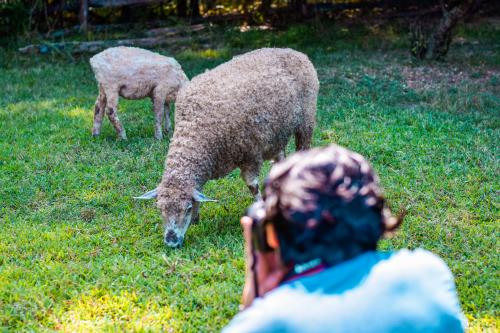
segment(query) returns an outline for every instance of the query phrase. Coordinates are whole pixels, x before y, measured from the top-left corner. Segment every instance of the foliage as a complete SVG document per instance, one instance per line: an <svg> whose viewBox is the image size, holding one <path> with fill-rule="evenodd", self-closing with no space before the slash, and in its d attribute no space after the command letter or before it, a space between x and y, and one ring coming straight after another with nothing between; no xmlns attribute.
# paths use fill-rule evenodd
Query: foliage
<svg viewBox="0 0 500 333"><path fill-rule="evenodd" d="M385 0L369 0L317 1L293 0L259 0L255 1L241 0L170 0L166 1L148 0L116 1L90 0L89 23L91 27L114 24L139 25L169 25L197 21L235 21L253 24L271 23L275 26L287 26L299 20L323 17L353 19L357 18L402 17L419 15L420 10L437 7L437 3L430 0L407 0L403 1ZM0 23L7 24L2 30L9 30L12 39L23 33L42 33L55 36L64 35L63 29L75 32L80 30L74 28L79 22L80 0L0 0ZM494 0L482 0L487 3Z"/></svg>
<svg viewBox="0 0 500 333"><path fill-rule="evenodd" d="M23 22L24 22L26 16L29 16L29 11L23 2L19 1L15 1L13 2L6 2L4 3L0 2L0 38L4 38L10 35L14 35L18 34L24 30Z"/></svg>
<svg viewBox="0 0 500 333"><path fill-rule="evenodd" d="M0 331L73 331L77 332L130 331L218 331L238 310L244 270L242 239L238 219L253 199L236 171L222 179L209 182L203 190L207 195L220 199L220 203L203 205L200 223L189 228L183 248L174 250L163 247L160 216L153 203L137 203L130 198L154 187L160 180L169 141L156 142L153 136L153 118L148 101L121 101L119 112L130 138L128 142L118 142L109 121L104 123L102 137L94 140L90 134L93 104L98 91L86 58L69 59L58 56L29 58L6 56L0 71L0 285ZM321 84L314 144L318 146L334 142L366 155L379 173L394 211L409 207L403 230L380 246L385 250L422 247L437 253L447 262L456 277L461 302L474 331L498 329L498 239L499 193L500 75L500 30L491 24L459 30L464 43L452 45L448 64L418 65L408 60L405 36L394 26L339 27L319 24L312 26L294 26L285 31L214 31L215 36L225 35L219 44L208 50L193 47L159 52L175 55L190 77L216 65L245 50L266 46L287 46L306 51L318 69Z"/></svg>

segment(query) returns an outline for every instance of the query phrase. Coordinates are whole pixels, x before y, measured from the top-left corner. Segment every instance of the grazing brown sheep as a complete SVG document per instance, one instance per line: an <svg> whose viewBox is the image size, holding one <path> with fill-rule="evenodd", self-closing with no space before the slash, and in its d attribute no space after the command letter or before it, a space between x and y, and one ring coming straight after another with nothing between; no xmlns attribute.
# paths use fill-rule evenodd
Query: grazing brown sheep
<svg viewBox="0 0 500 333"><path fill-rule="evenodd" d="M179 93L176 103L176 126L166 161L163 179L157 188L138 198L144 199L157 197L157 203L165 223L165 243L174 248L182 244L184 235L191 221L198 219L199 202L209 200L198 191L206 181L224 176L236 168L240 168L242 177L255 197L259 197L258 176L264 160L281 158L291 135L295 137L297 150L310 147L315 122L316 106L319 84L316 71L306 55L290 49L266 48L246 53L192 79L191 83Z"/></svg>

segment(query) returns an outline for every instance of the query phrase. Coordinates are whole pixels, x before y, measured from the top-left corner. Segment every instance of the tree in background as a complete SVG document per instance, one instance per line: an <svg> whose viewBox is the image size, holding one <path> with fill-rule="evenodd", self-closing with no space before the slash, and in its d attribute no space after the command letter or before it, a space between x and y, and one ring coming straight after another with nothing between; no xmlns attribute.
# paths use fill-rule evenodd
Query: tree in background
<svg viewBox="0 0 500 333"><path fill-rule="evenodd" d="M187 18L189 13L189 17L194 18L198 18L201 16L200 11L200 1L198 0L190 0L189 3L190 11L188 14L188 1L186 0L176 0L176 2L177 16L181 18Z"/></svg>
<svg viewBox="0 0 500 333"><path fill-rule="evenodd" d="M181 18L183 18L187 17L187 0L178 0L176 1L177 11L177 16Z"/></svg>
<svg viewBox="0 0 500 333"><path fill-rule="evenodd" d="M198 18L201 16L200 11L200 1L198 0L190 0L191 14L191 18Z"/></svg>
<svg viewBox="0 0 500 333"><path fill-rule="evenodd" d="M472 16L479 8L481 0L467 0L451 2L447 4L444 0L440 0L440 4L442 15L434 31L429 27L437 23L428 19L426 23L421 20L416 22L411 29L411 42L412 46L411 51L414 56L421 60L442 60L448 52L453 36L454 29L458 23Z"/></svg>

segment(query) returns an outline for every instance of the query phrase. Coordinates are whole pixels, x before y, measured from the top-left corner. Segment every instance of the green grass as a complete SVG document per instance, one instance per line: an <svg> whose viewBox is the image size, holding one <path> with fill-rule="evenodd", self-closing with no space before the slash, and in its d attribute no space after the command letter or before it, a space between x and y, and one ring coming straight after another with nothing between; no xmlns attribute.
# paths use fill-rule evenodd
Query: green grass
<svg viewBox="0 0 500 333"><path fill-rule="evenodd" d="M202 206L200 223L189 228L183 248L176 250L164 248L160 217L153 203L134 202L131 197L155 186L160 181L169 140L158 142L153 138L153 119L149 101L121 101L119 112L130 141L119 143L107 119L98 140L90 136L96 87L87 58L39 57L15 57L12 51L3 51L0 72L0 289L0 331L217 331L237 313L243 279L242 239L238 219L252 200L236 171L225 178L207 183L203 191L221 202ZM408 207L406 222L396 237L382 242L382 249L424 248L439 254L454 272L462 305L474 331L498 329L499 301L498 244L499 198L500 60L500 29L490 24L460 29L462 43L453 45L446 64L416 64L407 56L405 36L397 26L332 27L329 22L309 26L296 26L282 32L228 32L216 39L213 49L183 48L173 52L190 77L216 65L245 50L266 46L289 46L305 51L317 67L321 83L314 146L337 143L367 156L377 170L395 212ZM414 74L414 88L407 79ZM170 55L172 50L159 50Z"/></svg>

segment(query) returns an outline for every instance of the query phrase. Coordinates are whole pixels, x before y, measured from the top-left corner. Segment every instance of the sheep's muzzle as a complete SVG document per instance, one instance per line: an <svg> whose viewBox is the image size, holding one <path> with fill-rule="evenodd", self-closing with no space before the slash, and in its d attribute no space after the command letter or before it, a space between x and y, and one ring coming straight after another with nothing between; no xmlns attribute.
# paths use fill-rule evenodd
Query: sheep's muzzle
<svg viewBox="0 0 500 333"><path fill-rule="evenodd" d="M182 246L184 238L181 236L179 237L173 230L169 230L165 232L165 236L164 240L166 245L173 248L178 248Z"/></svg>

